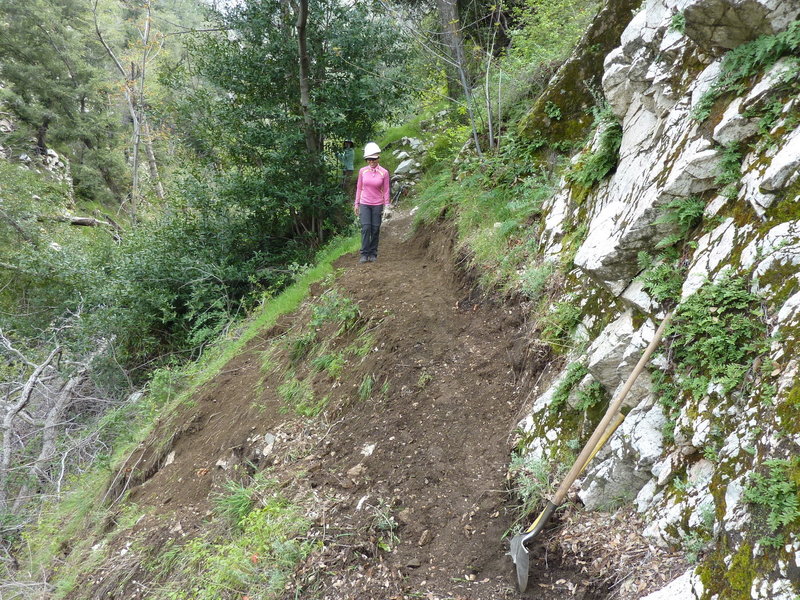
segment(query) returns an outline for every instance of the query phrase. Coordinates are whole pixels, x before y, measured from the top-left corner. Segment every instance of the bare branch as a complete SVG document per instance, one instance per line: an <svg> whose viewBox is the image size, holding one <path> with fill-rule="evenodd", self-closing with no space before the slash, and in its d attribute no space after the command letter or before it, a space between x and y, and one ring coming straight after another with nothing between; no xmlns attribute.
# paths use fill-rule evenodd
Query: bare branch
<svg viewBox="0 0 800 600"><path fill-rule="evenodd" d="M15 221L4 211L0 208L0 217L1 217L12 226L23 239L29 242L33 241L32 237L26 233L22 227Z"/></svg>
<svg viewBox="0 0 800 600"><path fill-rule="evenodd" d="M7 407L0 431L3 437L2 444L2 458L0 458L0 508L5 508L7 504L7 485L9 469L11 462L13 438L13 424L19 412L24 409L30 400L35 387L39 382L41 375L62 351L62 347L58 346L53 349L44 362L36 366L26 382L16 402Z"/></svg>

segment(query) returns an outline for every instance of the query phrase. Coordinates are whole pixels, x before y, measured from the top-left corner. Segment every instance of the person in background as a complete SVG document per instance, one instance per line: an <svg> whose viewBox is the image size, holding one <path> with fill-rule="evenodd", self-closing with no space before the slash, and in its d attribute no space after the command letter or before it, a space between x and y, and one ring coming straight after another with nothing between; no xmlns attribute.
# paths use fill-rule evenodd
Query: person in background
<svg viewBox="0 0 800 600"><path fill-rule="evenodd" d="M355 154L354 149L354 144L352 140L345 140L343 143L343 148L338 157L342 166L342 176L341 183L342 189L346 192L352 190L350 184L354 170L354 158Z"/></svg>
<svg viewBox="0 0 800 600"><path fill-rule="evenodd" d="M390 176L388 170L379 165L380 148L375 142L368 142L364 149L364 157L367 162L367 166L361 168L358 174L355 197L354 210L360 221L362 242L359 262L373 262L377 259L380 228L384 209L390 202Z"/></svg>

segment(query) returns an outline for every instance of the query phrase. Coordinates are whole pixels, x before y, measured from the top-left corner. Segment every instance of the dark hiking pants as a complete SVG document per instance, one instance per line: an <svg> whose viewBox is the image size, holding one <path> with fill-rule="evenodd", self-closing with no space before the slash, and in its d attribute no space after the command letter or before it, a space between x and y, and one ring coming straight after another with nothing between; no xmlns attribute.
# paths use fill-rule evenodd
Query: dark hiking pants
<svg viewBox="0 0 800 600"><path fill-rule="evenodd" d="M368 257L370 256L377 257L380 229L384 207L383 205L369 205L361 204L359 210L359 216L361 227L361 239L362 243L360 252L361 256Z"/></svg>

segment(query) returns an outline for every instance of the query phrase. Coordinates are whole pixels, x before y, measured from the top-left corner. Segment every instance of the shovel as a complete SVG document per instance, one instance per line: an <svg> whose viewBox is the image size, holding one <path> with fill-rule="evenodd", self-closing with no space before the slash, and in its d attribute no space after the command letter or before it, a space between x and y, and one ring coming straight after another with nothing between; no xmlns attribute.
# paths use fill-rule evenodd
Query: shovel
<svg viewBox="0 0 800 600"><path fill-rule="evenodd" d="M511 539L509 553L516 568L516 575L518 590L524 592L528 584L530 558L526 544L542 531L559 505L563 501L572 485L625 418L619 411L625 398L662 338L673 313L671 311L664 319L619 393L611 402L603 418L599 423L569 472L552 498L548 501L546 506L529 528Z"/></svg>

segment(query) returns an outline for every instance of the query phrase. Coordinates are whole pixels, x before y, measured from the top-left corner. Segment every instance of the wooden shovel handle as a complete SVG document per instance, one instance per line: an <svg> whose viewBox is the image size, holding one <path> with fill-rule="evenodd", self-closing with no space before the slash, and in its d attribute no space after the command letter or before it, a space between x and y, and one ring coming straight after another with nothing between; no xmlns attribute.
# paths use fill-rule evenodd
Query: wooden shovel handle
<svg viewBox="0 0 800 600"><path fill-rule="evenodd" d="M569 472L551 500L552 504L559 506L566 496L570 488L588 463L597 449L598 443L612 420L619 411L624 400L662 338L665 330L674 313L670 312L663 320L650 343L647 347L618 395L612 401L603 418L599 423Z"/></svg>

